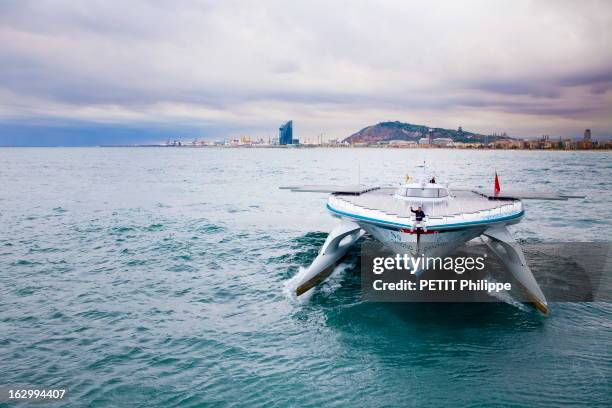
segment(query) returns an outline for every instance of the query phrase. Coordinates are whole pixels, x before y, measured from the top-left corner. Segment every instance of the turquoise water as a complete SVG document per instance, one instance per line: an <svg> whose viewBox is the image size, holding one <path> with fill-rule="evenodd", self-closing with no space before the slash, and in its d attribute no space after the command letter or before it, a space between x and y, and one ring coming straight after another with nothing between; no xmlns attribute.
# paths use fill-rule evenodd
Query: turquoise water
<svg viewBox="0 0 612 408"><path fill-rule="evenodd" d="M526 219L511 230L523 242L610 240L612 154L592 152L554 152L358 149L209 149L129 148L0 149L0 386L16 384L68 388L70 396L60 406L91 407L318 406L611 406L612 305L608 303L553 303L551 316L545 318L529 308L502 303L472 304L372 304L361 301L358 248L354 249L334 273L307 301L295 301L285 289L290 278L313 260L334 220L324 212L325 195L292 193L277 189L280 185L355 182L359 176L364 183L396 183L423 159L453 186L490 186L494 169L500 174L502 186L547 187L568 194L587 194L588 199L563 202L526 202Z"/></svg>

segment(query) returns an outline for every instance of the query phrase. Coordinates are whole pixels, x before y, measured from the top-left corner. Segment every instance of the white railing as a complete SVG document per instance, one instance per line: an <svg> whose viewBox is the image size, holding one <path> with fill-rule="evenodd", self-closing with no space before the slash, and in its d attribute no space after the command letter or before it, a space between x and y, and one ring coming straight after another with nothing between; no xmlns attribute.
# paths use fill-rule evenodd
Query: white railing
<svg viewBox="0 0 612 408"><path fill-rule="evenodd" d="M522 202L516 201L493 208L466 213L461 213L438 216L427 216L425 221L428 226L441 225L490 220L515 215L522 211ZM412 223L414 220L414 215L410 214L403 215L383 212L382 210L376 210L355 204L338 196L330 196L329 203L333 208L359 216L397 223Z"/></svg>

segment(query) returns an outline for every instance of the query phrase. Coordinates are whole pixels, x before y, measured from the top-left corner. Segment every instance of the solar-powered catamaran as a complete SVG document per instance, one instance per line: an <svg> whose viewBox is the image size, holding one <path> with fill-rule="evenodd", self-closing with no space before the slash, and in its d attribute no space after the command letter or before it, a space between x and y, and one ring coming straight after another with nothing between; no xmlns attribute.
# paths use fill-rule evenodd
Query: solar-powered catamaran
<svg viewBox="0 0 612 408"><path fill-rule="evenodd" d="M331 215L339 219L340 223L330 232L318 255L296 284L296 295L300 296L325 280L331 273L336 263L366 232L396 253L413 256L444 257L463 244L479 236L520 284L535 307L543 313L548 314L548 305L545 297L526 262L523 252L506 227L520 222L525 214L522 199L565 200L579 196L566 196L547 193L524 193L501 192L496 174L495 179L495 188L490 192L469 189L451 190L448 185L439 184L428 173L424 163L413 180L409 178L398 188L354 186L307 186L281 187L296 192L312 192L329 193L327 208ZM416 222L413 208L421 207L426 216L421 223ZM413 272L419 275L426 271L421 269Z"/></svg>

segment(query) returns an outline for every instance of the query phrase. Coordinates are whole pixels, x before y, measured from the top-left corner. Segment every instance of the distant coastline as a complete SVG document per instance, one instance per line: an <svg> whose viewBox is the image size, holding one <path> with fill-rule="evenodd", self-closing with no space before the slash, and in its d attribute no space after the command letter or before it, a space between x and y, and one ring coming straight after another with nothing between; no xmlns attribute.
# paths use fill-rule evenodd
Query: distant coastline
<svg viewBox="0 0 612 408"><path fill-rule="evenodd" d="M456 130L394 121L382 122L364 128L341 140L336 139L324 140L323 134L313 139L300 140L293 135L293 121L289 120L279 128L279 134L278 138L269 137L267 141L261 138L256 139L246 135L221 141L194 140L190 142L186 142L179 140L169 140L162 146L182 147L277 148L310 148L317 147L340 148L441 148L464 149L501 150L610 150L612 146L612 140L606 140L598 141L593 139L591 129L585 129L583 139L575 140L570 138L552 137L544 135L537 139L521 139L509 136L506 132L494 133L489 135L467 131L460 126Z"/></svg>
<svg viewBox="0 0 612 408"><path fill-rule="evenodd" d="M49 146L42 145L38 146L26 146L12 145L0 146L0 149L5 148L68 148L159 148L188 149L286 149L290 150L295 149L361 149L390 149L413 150L417 149L450 150L464 150L497 151L501 150L510 151L561 151L572 152L581 151L585 152L594 151L612 151L612 141L606 141L596 147L588 148L572 148L572 149L553 147L539 148L507 148L487 146L474 148L468 147L437 146L433 147L418 146L414 147L405 147L378 145L371 145L363 146L330 144L316 145L303 144L299 145L212 145L193 145L187 144L179 146L166 145L162 144L137 144L115 145L97 145Z"/></svg>
<svg viewBox="0 0 612 408"><path fill-rule="evenodd" d="M272 143L253 143L249 141L213 142L200 142L152 145L140 145L138 146L159 147L190 148L266 148L293 149L330 148L350 149L354 148L361 149L365 148L380 149L440 149L463 150L544 150L569 151L612 150L612 140L597 141L587 140L574 141L569 139L563 140L551 140L546 138L535 140L502 139L491 142L466 143L450 141L444 144L430 143L424 144L407 141L381 141L369 143L349 143L345 142L319 143L306 143L283 145Z"/></svg>
<svg viewBox="0 0 612 408"><path fill-rule="evenodd" d="M21 137L14 137L3 140L0 135L0 147L164 147L187 148L278 148L284 149L299 148L384 148L417 149L506 150L612 150L612 138L609 133L595 134L589 129L585 129L581 138L576 137L543 135L537 138L511 136L504 131L485 134L466 130L459 126L455 129L448 129L395 121L391 122L382 122L363 128L347 137L334 139L322 133L297 138L293 131L293 120L289 120L282 125L277 136L270 135L263 137L246 134L230 136L220 139L212 139L212 135L195 135L189 136L166 133L162 136L147 137L134 131L131 144L127 135L125 140L108 140L106 144L84 142L85 137L77 137L73 134L58 140L47 139L44 144L22 143Z"/></svg>

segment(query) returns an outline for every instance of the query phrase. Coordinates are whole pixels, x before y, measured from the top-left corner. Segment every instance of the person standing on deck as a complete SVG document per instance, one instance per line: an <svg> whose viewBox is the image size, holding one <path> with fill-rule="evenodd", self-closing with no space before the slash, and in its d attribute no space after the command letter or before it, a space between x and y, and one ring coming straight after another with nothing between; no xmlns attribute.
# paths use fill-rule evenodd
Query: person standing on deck
<svg viewBox="0 0 612 408"><path fill-rule="evenodd" d="M415 229L419 227L423 228L423 232L427 232L427 228L424 222L423 221L426 215L420 206L415 210L411 206L410 208L411 212L415 214L415 220L413 223L412 227L411 232L414 232Z"/></svg>

